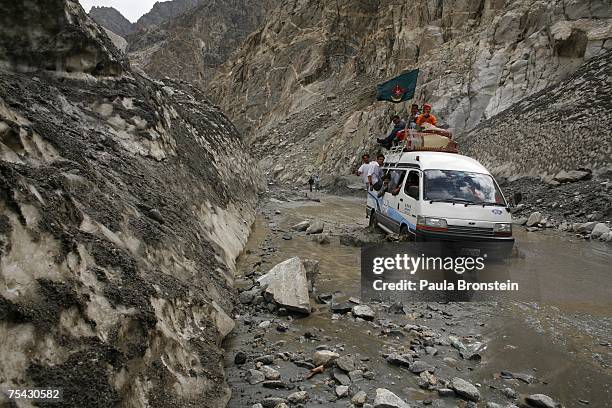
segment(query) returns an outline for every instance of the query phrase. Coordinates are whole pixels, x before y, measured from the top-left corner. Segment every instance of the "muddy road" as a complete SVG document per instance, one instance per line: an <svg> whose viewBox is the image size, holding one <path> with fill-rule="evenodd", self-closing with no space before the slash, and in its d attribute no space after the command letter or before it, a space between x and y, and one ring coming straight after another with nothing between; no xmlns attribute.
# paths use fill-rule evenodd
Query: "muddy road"
<svg viewBox="0 0 612 408"><path fill-rule="evenodd" d="M314 308L308 317L284 313L267 304L247 301L237 307L237 327L224 343L228 378L233 394L229 407L274 406L284 402L291 406L360 406L364 400L371 405L380 387L389 390L412 406L425 405L440 407L473 406L523 406L532 394L544 394L565 407L585 406L612 407L612 273L612 252L609 244L574 239L571 235L547 231L528 233L521 227L515 227L517 252L508 262L513 278L536 295L534 301L501 300L488 302L368 304L375 314L372 320L359 318L333 306L347 301L360 302L360 241L383 241L385 236L367 233L363 199L314 194L319 202L304 198L303 193L275 191L264 196L249 242L237 262L239 291L252 288L253 280L280 262L295 256L319 261L319 272L315 281ZM310 235L292 230L292 226L307 219L323 221L325 227L324 234ZM307 379L321 351L341 358ZM467 381L472 388L464 391L456 378ZM470 396L470 389L480 395Z"/></svg>

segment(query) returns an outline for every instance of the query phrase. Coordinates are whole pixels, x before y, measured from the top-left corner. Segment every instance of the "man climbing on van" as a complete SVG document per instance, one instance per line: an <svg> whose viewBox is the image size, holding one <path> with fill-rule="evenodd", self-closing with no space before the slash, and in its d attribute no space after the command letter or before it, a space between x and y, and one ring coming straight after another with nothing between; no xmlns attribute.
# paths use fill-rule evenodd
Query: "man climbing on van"
<svg viewBox="0 0 612 408"><path fill-rule="evenodd" d="M395 139L398 131L404 131L406 127L406 123L397 115L393 115L391 118L392 122L394 125L393 129L387 137L382 139L377 139L377 142L384 147L388 149L392 146Z"/></svg>
<svg viewBox="0 0 612 408"><path fill-rule="evenodd" d="M368 153L366 153L362 155L362 163L356 173L358 176L362 177L366 190L368 190L368 173L370 165L370 157Z"/></svg>
<svg viewBox="0 0 612 408"><path fill-rule="evenodd" d="M432 106L429 104L424 104L423 107L423 113L417 117L416 122L417 126L423 126L424 123L428 123L434 126L437 126L437 118L432 114L431 113Z"/></svg>
<svg viewBox="0 0 612 408"><path fill-rule="evenodd" d="M374 190L379 191L382 187L382 180L383 170L382 168L384 164L385 157L381 152L377 156L377 160L371 162L368 171L368 182L369 190Z"/></svg>

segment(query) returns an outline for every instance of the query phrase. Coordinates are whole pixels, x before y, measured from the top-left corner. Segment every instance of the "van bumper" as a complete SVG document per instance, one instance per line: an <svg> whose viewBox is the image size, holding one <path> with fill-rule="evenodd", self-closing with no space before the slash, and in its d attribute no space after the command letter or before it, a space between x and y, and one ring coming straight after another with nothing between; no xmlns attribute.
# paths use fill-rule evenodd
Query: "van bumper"
<svg viewBox="0 0 612 408"><path fill-rule="evenodd" d="M492 237L472 235L462 235L450 234L442 232L415 230L415 240L418 242L439 242L452 249L456 255L481 255L486 253L488 258L499 259L503 259L507 258L512 254L513 246L515 241L514 237Z"/></svg>

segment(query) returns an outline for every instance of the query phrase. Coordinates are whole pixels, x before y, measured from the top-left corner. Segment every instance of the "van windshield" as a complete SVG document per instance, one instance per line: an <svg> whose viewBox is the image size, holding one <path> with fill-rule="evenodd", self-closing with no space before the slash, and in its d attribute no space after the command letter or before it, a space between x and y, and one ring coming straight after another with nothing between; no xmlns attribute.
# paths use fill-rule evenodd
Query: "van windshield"
<svg viewBox="0 0 612 408"><path fill-rule="evenodd" d="M424 170L424 199L432 201L455 202L469 204L484 204L505 206L506 204L500 190L490 175L478 173L452 170Z"/></svg>

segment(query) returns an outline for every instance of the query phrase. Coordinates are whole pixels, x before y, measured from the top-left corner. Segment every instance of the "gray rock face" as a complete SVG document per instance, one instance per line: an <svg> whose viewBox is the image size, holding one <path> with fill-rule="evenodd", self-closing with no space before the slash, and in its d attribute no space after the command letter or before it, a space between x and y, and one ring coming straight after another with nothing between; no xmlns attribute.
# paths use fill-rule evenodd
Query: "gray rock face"
<svg viewBox="0 0 612 408"><path fill-rule="evenodd" d="M116 405L119 397L132 402L171 400L195 407L229 399L230 388L218 379L225 377L220 341L235 325L230 317L234 261L246 242L261 180L247 169L255 167L233 125L196 88L169 80L163 84L146 79L129 69L107 37L74 0L43 1L2 1L0 16L0 180L2 187L0 220L2 240L0 282L11 281L12 288L0 287L0 308L36 311L29 319L4 315L0 338L17 332L22 341L11 345L14 355L27 355L37 364L3 364L3 374L29 388L59 379L65 400L78 407ZM190 390L165 386L167 372L190 373ZM95 386L95 394L82 393L82 379ZM237 179L225 169L233 166L244 175ZM150 210L157 209L162 220L151 217ZM39 380L28 374L35 368ZM125 386L119 392L113 384Z"/></svg>
<svg viewBox="0 0 612 408"><path fill-rule="evenodd" d="M31 2L11 1L3 3L0 15L0 67L6 67L33 70L39 69L66 72L83 72L98 76L118 76L128 69L127 59L115 47L102 28L93 22L75 0L51 0L43 2ZM54 37L59 41L48 41Z"/></svg>
<svg viewBox="0 0 612 408"><path fill-rule="evenodd" d="M451 380L450 387L452 389L462 398L472 401L477 402L480 398L480 394L477 388L469 382L457 377L456 377Z"/></svg>
<svg viewBox="0 0 612 408"><path fill-rule="evenodd" d="M141 16L134 25L134 31L140 30L154 26L157 26L174 18L192 9L202 2L202 0L173 0L169 1L159 1L154 4L150 11Z"/></svg>
<svg viewBox="0 0 612 408"><path fill-rule="evenodd" d="M112 7L99 6L93 6L88 14L95 22L107 29L120 36L124 37L133 32L134 30L132 23L119 12L119 11Z"/></svg>
<svg viewBox="0 0 612 408"><path fill-rule="evenodd" d="M202 87L206 86L211 80L217 69L260 24L268 10L278 4L279 0L216 0L212 1L190 0L175 0L156 3L151 11L139 19L135 25L136 31L128 37L130 59L134 65L138 66L153 77L162 78L168 76L188 81Z"/></svg>
<svg viewBox="0 0 612 408"><path fill-rule="evenodd" d="M316 171L328 175L323 184L333 183L335 177L349 174L359 161L359 151L375 151L375 136L388 132L390 105L376 103L371 85L393 77L403 70L419 67L420 71L415 102L433 102L435 114L454 129L462 149L497 171L553 176L564 168L579 168L587 163L595 169L604 167L610 140L596 139L607 131L605 120L590 124L591 113L598 117L609 118L609 106L599 96L593 111L586 114L582 108L596 89L609 90L605 72L605 61L593 62L586 71L597 75L580 75L557 87L547 88L569 77L586 61L594 61L612 47L611 37L610 4L602 1L586 2L578 20L566 13L568 1L526 0L494 1L466 0L449 4L424 0L409 2L380 1L375 3L344 0L332 3L309 0L297 3L294 7L275 9L258 29L222 67L210 85L211 94L253 143L255 154L262 158L284 157L285 169L274 176L281 183L307 182L307 174ZM486 126L465 137L474 128L488 119ZM550 117L538 118L544 109ZM271 169L275 160L264 160ZM336 16L342 16L342 24L337 24ZM309 61L296 66L295 61ZM521 101L532 96L526 104Z"/></svg>
<svg viewBox="0 0 612 408"><path fill-rule="evenodd" d="M278 304L287 308L287 309L302 313L309 314L311 310L308 288L308 283L304 266L299 258L295 257L287 260L276 265L266 274L260 277L258 281L262 286L266 286L265 293L273 299Z"/></svg>
<svg viewBox="0 0 612 408"><path fill-rule="evenodd" d="M376 390L376 396L373 403L374 408L410 408L409 404L408 404L396 395L390 391L381 387Z"/></svg>

